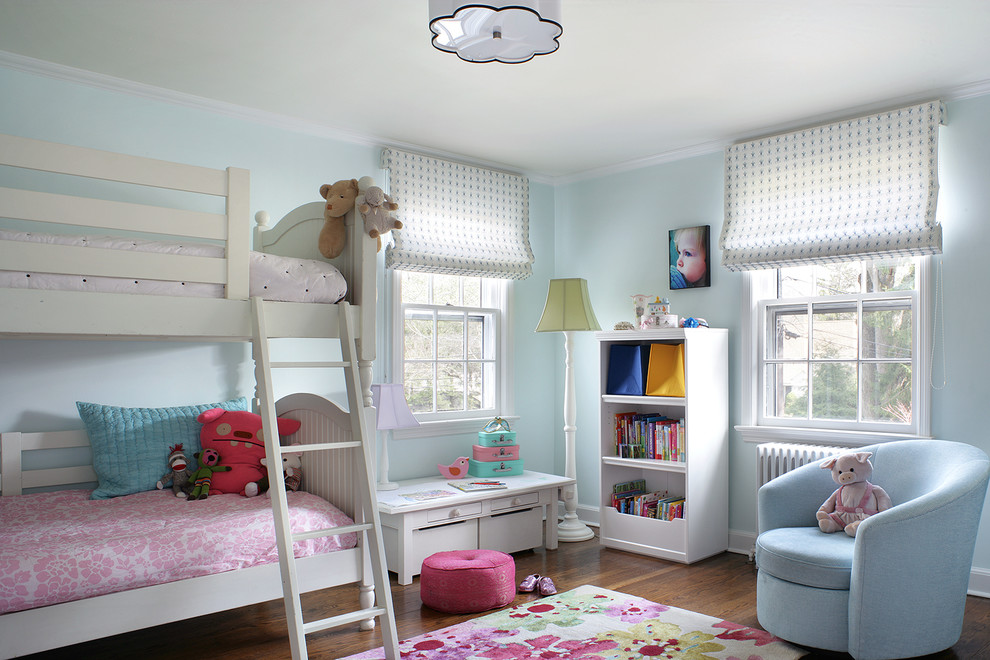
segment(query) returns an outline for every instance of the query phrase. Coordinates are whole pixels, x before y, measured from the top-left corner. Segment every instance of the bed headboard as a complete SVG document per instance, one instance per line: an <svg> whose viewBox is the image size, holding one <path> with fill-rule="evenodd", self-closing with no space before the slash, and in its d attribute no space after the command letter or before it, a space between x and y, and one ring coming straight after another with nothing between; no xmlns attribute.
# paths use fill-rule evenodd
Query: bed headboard
<svg viewBox="0 0 990 660"><path fill-rule="evenodd" d="M39 460L30 462L45 463L45 454L51 455L57 450L87 448L91 445L84 429L66 431L29 433L11 432L0 433L0 496L19 495L26 489L45 487L75 488L98 480L87 451L64 452L58 463L72 462L72 465L55 468L43 467L24 470L25 456L35 452ZM356 480L358 461L363 460L355 449L344 449L333 452L308 452L303 454L303 488L333 503L351 517L355 517L359 489ZM300 420L303 428L284 442L300 442L304 444L320 442L350 442L352 436L350 419L347 413L331 401L313 394L293 394L276 402L277 415ZM368 428L375 428L372 419ZM368 408L368 414L373 416L373 410Z"/></svg>
<svg viewBox="0 0 990 660"><path fill-rule="evenodd" d="M377 240L370 237L363 229L363 222L355 208L345 215L346 241L344 252L335 259L325 259L318 250L318 237L324 223L324 201L317 201L302 205L291 211L272 227L269 212L261 211L255 214L254 245L256 250L278 255L320 260L331 262L343 273L348 284L347 302L360 307L360 321L361 335L372 339L361 343L358 350L360 360L373 360L375 356L376 311L377 293Z"/></svg>

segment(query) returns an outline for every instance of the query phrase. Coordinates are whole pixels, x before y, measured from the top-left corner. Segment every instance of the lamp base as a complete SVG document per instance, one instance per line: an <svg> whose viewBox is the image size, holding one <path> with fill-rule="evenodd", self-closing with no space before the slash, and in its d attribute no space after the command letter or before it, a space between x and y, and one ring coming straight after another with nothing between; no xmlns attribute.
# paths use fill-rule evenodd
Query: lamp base
<svg viewBox="0 0 990 660"><path fill-rule="evenodd" d="M376 484L376 491L387 491L394 490L398 488L398 484L394 482L380 482Z"/></svg>
<svg viewBox="0 0 990 660"><path fill-rule="evenodd" d="M561 542L572 542L585 541L594 538L594 533L588 526L572 514L565 514L563 519L558 524L558 540Z"/></svg>

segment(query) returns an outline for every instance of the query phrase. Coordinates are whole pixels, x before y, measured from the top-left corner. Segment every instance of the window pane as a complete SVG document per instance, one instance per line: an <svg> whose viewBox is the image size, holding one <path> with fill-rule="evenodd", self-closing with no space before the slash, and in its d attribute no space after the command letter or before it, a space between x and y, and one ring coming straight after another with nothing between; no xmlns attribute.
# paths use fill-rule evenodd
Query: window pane
<svg viewBox="0 0 990 660"><path fill-rule="evenodd" d="M438 305L460 305L459 292L459 277L448 275L433 275L433 304Z"/></svg>
<svg viewBox="0 0 990 660"><path fill-rule="evenodd" d="M877 303L864 303L863 322L863 359L890 359L911 360L913 340L911 304L909 299Z"/></svg>
<svg viewBox="0 0 990 660"><path fill-rule="evenodd" d="M812 318L813 330L812 357L816 359L854 359L858 358L857 343L858 328L855 307L851 311L848 306L814 305Z"/></svg>
<svg viewBox="0 0 990 660"><path fill-rule="evenodd" d="M909 291L915 289L915 261L911 259L868 262L865 269L865 292Z"/></svg>
<svg viewBox="0 0 990 660"><path fill-rule="evenodd" d="M464 358L464 342L465 332L464 315L460 313L439 313L438 320L437 335L438 359L452 359L459 360Z"/></svg>
<svg viewBox="0 0 990 660"><path fill-rule="evenodd" d="M861 262L844 262L831 265L815 267L817 285L815 295L824 296L859 293L861 289L860 279L861 273Z"/></svg>
<svg viewBox="0 0 990 660"><path fill-rule="evenodd" d="M407 310L404 328L404 359L411 360L433 359L433 348L434 344L433 337L433 318L431 312L420 310Z"/></svg>
<svg viewBox="0 0 990 660"><path fill-rule="evenodd" d="M434 395L433 384L433 363L413 363L407 362L404 366L404 372L403 376L404 388L408 403L412 412L432 412Z"/></svg>
<svg viewBox="0 0 990 660"><path fill-rule="evenodd" d="M807 392L808 370L806 363L799 364L784 364L768 365L766 373L766 415L773 417L781 417L807 419Z"/></svg>
<svg viewBox="0 0 990 660"><path fill-rule="evenodd" d="M773 314L774 322L774 333L768 342L768 358L775 359L807 359L808 353L808 317L806 309L791 311L778 311Z"/></svg>
<svg viewBox="0 0 990 660"><path fill-rule="evenodd" d="M483 382L483 388L482 393L483 397L481 403L482 407L486 409L491 409L495 407L496 403L496 366L494 362L486 362L482 364Z"/></svg>
<svg viewBox="0 0 990 660"><path fill-rule="evenodd" d="M779 269L778 274L778 298L784 298L810 297L814 294L814 266L796 266Z"/></svg>
<svg viewBox="0 0 990 660"><path fill-rule="evenodd" d="M857 420L858 391L856 373L856 364L830 362L815 364L812 368L812 415L813 419Z"/></svg>
<svg viewBox="0 0 990 660"><path fill-rule="evenodd" d="M437 411L459 411L464 410L464 362L437 362Z"/></svg>
<svg viewBox="0 0 990 660"><path fill-rule="evenodd" d="M468 363L467 368L467 410L477 410L482 408L484 387L483 378L483 365L480 363Z"/></svg>
<svg viewBox="0 0 990 660"><path fill-rule="evenodd" d="M462 306L468 306L477 307L481 306L481 278L469 277L463 278L463 299Z"/></svg>
<svg viewBox="0 0 990 660"><path fill-rule="evenodd" d="M485 320L492 321L490 316L473 315L468 317L468 330L467 355L468 359L476 359L491 358L485 352Z"/></svg>
<svg viewBox="0 0 990 660"><path fill-rule="evenodd" d="M427 274L411 272L401 272L401 294L402 302L409 303L428 304L430 293L430 276Z"/></svg>
<svg viewBox="0 0 990 660"><path fill-rule="evenodd" d="M912 408L911 385L912 373L910 363L864 363L862 367L863 373L863 420L868 421L878 421L908 424L912 423Z"/></svg>

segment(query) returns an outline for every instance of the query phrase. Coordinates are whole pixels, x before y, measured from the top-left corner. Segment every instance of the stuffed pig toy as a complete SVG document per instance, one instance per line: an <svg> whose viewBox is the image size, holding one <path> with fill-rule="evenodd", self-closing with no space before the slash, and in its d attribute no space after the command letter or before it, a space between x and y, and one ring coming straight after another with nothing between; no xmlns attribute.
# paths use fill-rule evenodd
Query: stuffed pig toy
<svg viewBox="0 0 990 660"><path fill-rule="evenodd" d="M843 530L850 536L854 537L861 522L871 515L891 508L892 504L890 497L881 487L871 484L868 480L872 474L873 467L869 459L871 452L855 452L832 457L821 463L820 468L831 470L832 479L841 486L822 504L816 514L819 527L823 532L830 533Z"/></svg>

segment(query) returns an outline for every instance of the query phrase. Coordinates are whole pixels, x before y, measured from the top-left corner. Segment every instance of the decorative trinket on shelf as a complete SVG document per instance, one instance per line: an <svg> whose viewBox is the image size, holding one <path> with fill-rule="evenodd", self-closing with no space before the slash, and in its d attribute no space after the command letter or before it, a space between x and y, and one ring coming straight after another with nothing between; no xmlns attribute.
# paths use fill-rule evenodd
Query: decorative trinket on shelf
<svg viewBox="0 0 990 660"><path fill-rule="evenodd" d="M643 294L637 294L630 297L633 299L634 305L635 327L640 327L642 323L644 315L646 314L646 305L651 296ZM616 329L621 329L617 327Z"/></svg>

